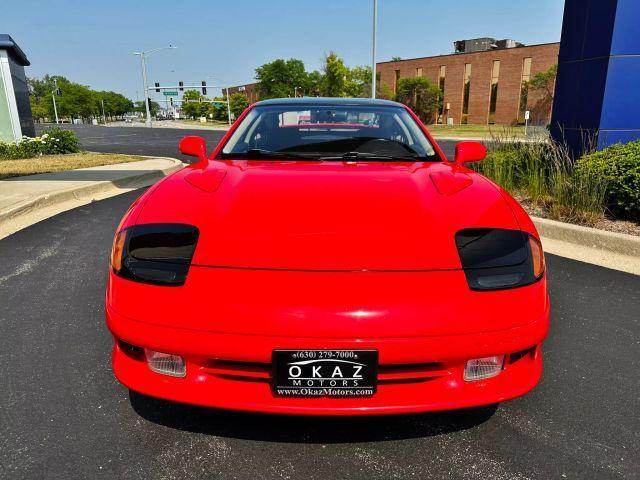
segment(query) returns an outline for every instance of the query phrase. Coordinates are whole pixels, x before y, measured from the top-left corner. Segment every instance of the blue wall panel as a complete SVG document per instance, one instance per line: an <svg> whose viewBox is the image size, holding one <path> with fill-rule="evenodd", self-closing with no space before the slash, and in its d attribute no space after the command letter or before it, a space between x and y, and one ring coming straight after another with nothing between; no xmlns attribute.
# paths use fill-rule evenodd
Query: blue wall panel
<svg viewBox="0 0 640 480"><path fill-rule="evenodd" d="M583 150L585 138L597 135L599 148L620 141L640 140L640 33L640 0L566 0L559 60L559 66L551 128L552 134L557 140L566 141L577 155Z"/></svg>
<svg viewBox="0 0 640 480"><path fill-rule="evenodd" d="M611 51L611 55L627 55L640 54L640 0L618 0L618 6L613 37L613 43Z"/></svg>
<svg viewBox="0 0 640 480"><path fill-rule="evenodd" d="M604 98L604 108L601 116L600 129L640 129L640 56L624 56L622 57L612 57L609 62L606 88Z"/></svg>

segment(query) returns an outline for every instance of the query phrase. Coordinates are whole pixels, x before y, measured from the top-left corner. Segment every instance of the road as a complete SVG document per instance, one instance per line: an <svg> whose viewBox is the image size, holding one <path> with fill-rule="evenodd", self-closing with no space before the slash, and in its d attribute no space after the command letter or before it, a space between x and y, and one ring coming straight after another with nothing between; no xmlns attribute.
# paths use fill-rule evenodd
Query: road
<svg viewBox="0 0 640 480"><path fill-rule="evenodd" d="M181 138L187 135L198 135L206 138L210 152L222 137L225 131L188 129L182 128L178 129L162 128L149 129L141 127L109 127L86 125L69 125L65 124L62 128L71 129L76 133L86 150L100 152L147 155L168 156L190 162L194 158L181 155L178 150L178 144ZM448 157L453 158L456 141L444 140L438 142ZM43 126L38 124L37 129L38 135L52 126L51 125Z"/></svg>
<svg viewBox="0 0 640 480"><path fill-rule="evenodd" d="M103 299L110 246L117 223L139 191L96 202L58 215L0 240L0 479L155 478L376 479L406 478L501 479L637 479L640 468L640 355L640 277L548 255L549 284L553 308L550 336L544 346L545 370L541 384L528 396L500 405L497 410L368 418L306 418L234 413L184 406L131 394L116 382L110 370L111 338L103 322Z"/></svg>

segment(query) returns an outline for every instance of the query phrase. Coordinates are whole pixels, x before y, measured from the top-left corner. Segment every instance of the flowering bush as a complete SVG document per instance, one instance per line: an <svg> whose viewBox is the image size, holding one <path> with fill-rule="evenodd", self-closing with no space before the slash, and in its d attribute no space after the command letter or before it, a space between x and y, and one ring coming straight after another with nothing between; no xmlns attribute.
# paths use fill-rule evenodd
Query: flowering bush
<svg viewBox="0 0 640 480"><path fill-rule="evenodd" d="M31 158L41 155L59 154L76 153L80 151L80 144L75 134L71 131L54 128L38 137L24 137L17 142L6 142L0 141L0 159L20 159Z"/></svg>

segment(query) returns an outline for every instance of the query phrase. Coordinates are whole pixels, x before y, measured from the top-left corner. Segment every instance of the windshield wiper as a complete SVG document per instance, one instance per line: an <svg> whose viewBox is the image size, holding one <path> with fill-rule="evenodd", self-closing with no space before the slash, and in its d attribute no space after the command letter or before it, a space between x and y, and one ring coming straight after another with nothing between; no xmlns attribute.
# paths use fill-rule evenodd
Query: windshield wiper
<svg viewBox="0 0 640 480"><path fill-rule="evenodd" d="M351 161L367 159L368 160L378 160L413 161L421 161L426 160L429 158L416 155L390 155L371 153L351 151L352 152L347 152L341 155L333 156L324 156L317 159L323 161L338 160Z"/></svg>

